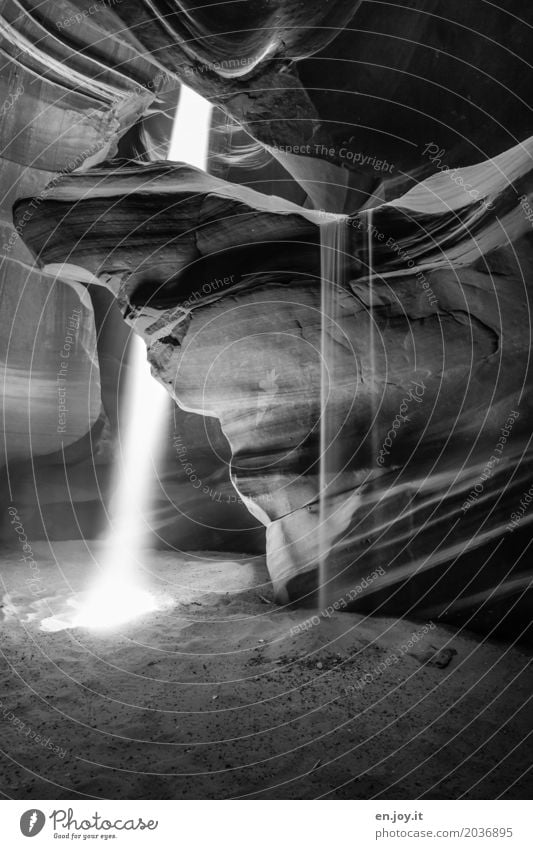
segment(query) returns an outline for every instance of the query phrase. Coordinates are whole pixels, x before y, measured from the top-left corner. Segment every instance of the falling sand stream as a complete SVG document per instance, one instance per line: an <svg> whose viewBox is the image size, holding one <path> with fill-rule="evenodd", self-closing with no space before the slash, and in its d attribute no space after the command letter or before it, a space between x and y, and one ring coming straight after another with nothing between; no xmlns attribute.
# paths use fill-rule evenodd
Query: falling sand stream
<svg viewBox="0 0 533 849"><path fill-rule="evenodd" d="M347 236L349 224L348 216L334 215L320 226L321 252L321 343L319 477L318 578L318 604L322 611L334 599L337 574L334 562L335 530L335 514L339 509L339 496L342 491L342 476L346 466L346 459L340 443L340 431L342 427L342 410L337 409L341 377L337 350L344 333L341 318L341 298L346 282L346 271L349 248ZM376 371L376 344L373 312L374 298L373 222L372 209L366 212L366 225L364 245L367 269L369 325L368 350L369 373L368 388L370 403L370 431L368 440L370 448L369 476L376 465L377 447L376 415L377 408L372 385Z"/></svg>

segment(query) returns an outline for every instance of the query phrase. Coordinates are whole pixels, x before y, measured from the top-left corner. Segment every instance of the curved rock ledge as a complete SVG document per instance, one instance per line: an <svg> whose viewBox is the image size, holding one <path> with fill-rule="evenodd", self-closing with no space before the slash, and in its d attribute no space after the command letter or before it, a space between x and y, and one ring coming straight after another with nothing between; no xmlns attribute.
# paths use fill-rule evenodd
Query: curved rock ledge
<svg viewBox="0 0 533 849"><path fill-rule="evenodd" d="M233 2L198 6L182 0L170 4L145 0L122 0L113 11L170 75L174 75L226 111L257 140L267 146L316 201L320 198L320 180L344 186L346 173L352 175L348 182L365 197L384 184L387 197L398 197L416 181L438 170L427 151L432 143L450 168L469 165L500 153L533 134L530 94L533 83L529 59L528 30L533 23L533 11L520 0L507 0L503 7L475 0L451 4L446 0L411 0L385 4L347 0L325 3L307 0L304 4L290 0ZM83 9L87 0L74 0Z"/></svg>
<svg viewBox="0 0 533 849"><path fill-rule="evenodd" d="M328 408L335 424L334 445L338 468L328 487L329 597L359 608L455 617L468 609L474 598L520 592L526 579L521 562L507 576L503 552L517 549L531 517L525 514L516 530L510 518L528 481L530 315L525 271L533 265L530 224L524 207L531 194L530 142L493 161L460 172L481 194L476 201L447 175L438 175L397 201L341 220L349 235L342 284L330 280L338 295L337 322L325 328L335 352L335 373L331 375ZM111 165L65 178L32 213L24 228L24 238L49 273L106 286L116 294L127 320L145 338L154 373L184 409L218 417L232 450L231 477L247 508L267 526L267 563L279 598L314 601L317 580L321 347L320 229L325 217L287 202L220 181L181 165L120 166ZM375 276L371 295L367 261L369 229L373 236ZM31 209L32 199L15 204L16 222ZM498 562L489 556L498 548Z"/></svg>

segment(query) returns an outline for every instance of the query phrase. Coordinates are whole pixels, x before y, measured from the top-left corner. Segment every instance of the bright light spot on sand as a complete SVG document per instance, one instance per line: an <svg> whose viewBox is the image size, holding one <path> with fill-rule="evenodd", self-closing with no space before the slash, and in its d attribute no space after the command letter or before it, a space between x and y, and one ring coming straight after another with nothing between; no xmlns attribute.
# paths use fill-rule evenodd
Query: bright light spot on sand
<svg viewBox="0 0 533 849"><path fill-rule="evenodd" d="M78 627L99 630L113 629L141 616L168 606L168 599L157 599L145 588L140 563L152 533L148 519L161 449L164 445L170 404L167 392L152 376L147 362L145 342L133 335L128 364L129 371L121 416L125 424L118 460L115 468L116 482L115 492L109 511L110 527L99 556L99 575L93 587L86 593L68 600L66 610L41 622L41 630L56 631ZM189 88L182 86L168 154L169 159L186 163L206 170L212 105Z"/></svg>
<svg viewBox="0 0 533 849"><path fill-rule="evenodd" d="M160 606L152 594L136 586L126 586L122 583L117 583L112 578L99 581L84 597L68 599L67 605L71 610L61 616L46 618L41 625L41 631L54 632L71 628L87 628L91 630L111 630L145 614L159 610Z"/></svg>

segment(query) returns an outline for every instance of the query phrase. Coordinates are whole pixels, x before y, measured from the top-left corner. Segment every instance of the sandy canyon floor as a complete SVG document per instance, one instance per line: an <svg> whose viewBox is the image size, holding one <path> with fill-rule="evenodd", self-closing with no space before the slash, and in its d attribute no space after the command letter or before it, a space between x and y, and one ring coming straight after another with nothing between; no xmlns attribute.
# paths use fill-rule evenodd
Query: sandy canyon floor
<svg viewBox="0 0 533 849"><path fill-rule="evenodd" d="M273 598L263 557L201 553L150 552L144 565L158 598L167 598L168 605L109 634L77 629L48 633L40 630L41 619L59 611L70 594L84 589L97 567L98 546L76 541L33 546L40 573L29 576L18 551L3 552L0 667L1 791L7 798L161 798L338 798L526 798L531 795L530 748L533 678L529 650L430 623L367 617L345 612L309 621L315 612L277 607Z"/></svg>

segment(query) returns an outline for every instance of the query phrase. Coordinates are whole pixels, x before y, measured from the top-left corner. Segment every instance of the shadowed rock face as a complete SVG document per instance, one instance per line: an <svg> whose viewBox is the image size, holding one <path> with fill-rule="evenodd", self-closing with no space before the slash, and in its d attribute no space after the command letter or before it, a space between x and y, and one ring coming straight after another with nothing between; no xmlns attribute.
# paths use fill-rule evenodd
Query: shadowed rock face
<svg viewBox="0 0 533 849"><path fill-rule="evenodd" d="M100 16L88 15L78 22L69 18L79 10L67 1L5 0L0 9L0 46L3 54L0 81L0 180L3 189L0 204L0 357L2 370L3 434L0 465L2 478L1 502L12 501L19 507L27 533L36 538L85 535L93 538L103 525L102 493L107 492L105 463L112 463L112 451L103 459L102 431L113 404L108 405L112 350L103 355L102 381L97 337L100 329L87 288L55 280L34 267L32 258L12 222L12 204L17 197L30 194L41 198L48 183L63 174L102 160L115 153L119 139L134 124L140 125L139 136L143 133L144 115L149 106L160 107L161 90L168 88L169 80L155 80L160 70L127 31L116 39L112 31L123 26L106 3L98 4ZM13 529L5 531L5 510L0 529L2 540L12 545ZM145 121L152 123L159 116L152 116ZM129 333L124 325L122 339Z"/></svg>
<svg viewBox="0 0 533 849"><path fill-rule="evenodd" d="M42 201L47 184L57 185L66 173L79 170L113 155L147 160L166 157L179 90L178 78L166 72L115 14L112 2L76 5L66 0L5 0L0 11L0 45L4 54L0 86L0 175L4 191L0 209L0 251L1 357L3 384L3 435L0 466L2 507L15 502L29 538L96 538L106 526L106 503L113 485L112 468L117 451L119 383L130 332L110 294L101 288L96 292L52 278L33 266L32 257L12 224L12 204L17 197L31 194ZM214 420L207 439L200 417L188 416L176 408L168 430L181 438L189 460L201 474L203 491L194 488L173 446L168 447L168 466L149 519L159 544L222 550L264 550L264 529L239 501L227 475L227 443ZM81 310L75 345L71 347L67 370L61 368L61 353L73 308ZM0 539L11 546L14 534L6 509L0 522ZM68 409L63 430L59 418L61 398Z"/></svg>
<svg viewBox="0 0 533 849"><path fill-rule="evenodd" d="M528 529L527 515L512 536L507 528L530 474L523 456L529 434L529 314L526 283L533 261L530 226L519 198L532 193L528 146L511 151L496 162L461 172L469 185L485 188L478 202L442 174L392 204L336 222L348 232L342 281L327 281L338 293L337 323L322 322L319 252L321 215L179 166L113 167L66 178L43 202L25 230L25 239L43 264L74 279L87 270L116 295L127 319L145 338L154 373L183 408L218 418L231 447L232 480L250 512L267 526L267 564L279 597L311 601L316 590L319 517L319 445L322 329L328 338L335 364L328 386L336 467L328 486L329 596L366 609L454 616L498 583L504 595L522 588L525 573L505 574L506 557L493 563L486 555L515 549ZM375 279L369 292L367 231L372 233ZM31 200L16 204L15 219L21 219ZM106 231L115 249L101 241Z"/></svg>
<svg viewBox="0 0 533 849"><path fill-rule="evenodd" d="M272 152L304 187L316 204L335 211L353 211L378 191L381 197L398 197L417 180L436 171L435 154L449 167L470 165L504 151L533 133L529 93L533 89L528 33L533 21L533 11L520 0L508 0L503 4L472 0L464 3L445 0L404 0L400 3L305 0L252 0L218 3L158 2L139 0L92 4L87 0L32 0L24 5L8 0L2 11L2 46L8 55L10 71L4 78L4 102L17 101L17 109L6 110L6 140L13 139L2 155L49 170L72 170L115 154L119 137L135 124L139 149L161 150L161 129L147 113L148 109L165 109L164 96L182 80L212 101ZM54 132L57 126L63 127L60 144ZM337 186L335 199L326 183Z"/></svg>
<svg viewBox="0 0 533 849"><path fill-rule="evenodd" d="M96 338L93 312L89 296L83 286L75 287L44 277L28 266L14 263L4 286L1 301L3 320L8 331L1 337L0 358L3 386L3 432L0 465L46 454L75 443L95 424L101 412L99 369L96 353Z"/></svg>
<svg viewBox="0 0 533 849"><path fill-rule="evenodd" d="M326 181L350 188L347 206L335 206L335 211L354 209L358 191L362 200L384 183L387 197L397 197L413 183L436 170L427 153L427 146L435 143L448 167L469 165L502 152L533 133L530 104L532 85L528 29L533 22L533 11L519 0L488 4L479 0L462 3L445 0L404 0L400 3L352 2L298 2L287 0L192 4L183 1L159 3L122 0L113 11L167 70L223 108L256 139L273 148L276 155L321 206L325 196L316 181Z"/></svg>
<svg viewBox="0 0 533 849"><path fill-rule="evenodd" d="M116 296L127 320L145 337L155 373L184 408L218 418L230 445L233 482L252 515L267 526L269 568L279 597L310 601L317 583L321 345L326 337L335 365L328 384L336 469L328 485L327 547L331 597L371 610L460 616L498 584L494 597L517 597L524 584L524 569L517 557L529 532L529 514L516 512L527 481L529 354L528 275L531 267L529 144L509 150L532 134L528 27L533 13L517 0L498 3L407 0L401 3L299 2L194 3L135 0L92 5L84 0L10 2L3 6L3 47L9 55L5 132L18 141L6 147L3 174L19 162L62 174L43 194L46 174L30 171L5 202L33 194L37 201L17 203L15 216L25 241L54 274L62 262L64 280L99 282ZM185 81L235 119L291 172L315 205L351 213L342 276L328 283L337 293L337 323L321 321L320 227L327 220L303 208L173 166L104 166L80 175L69 173L115 154L151 159L164 148L165 122L160 105L177 80ZM424 175L485 160L506 151L498 163L441 175L416 188ZM371 230L376 278L370 291L367 231ZM373 197L374 215L354 215ZM376 198L401 198L397 204L380 205Z"/></svg>

